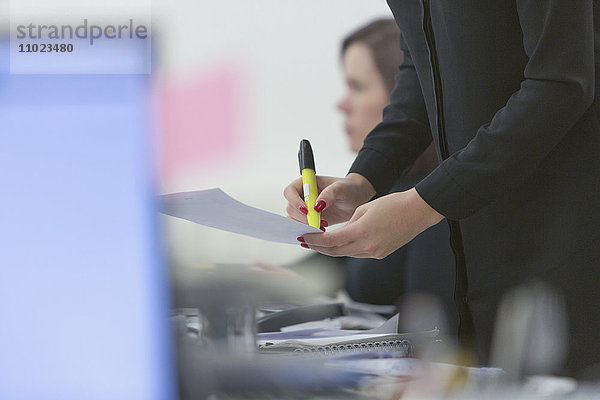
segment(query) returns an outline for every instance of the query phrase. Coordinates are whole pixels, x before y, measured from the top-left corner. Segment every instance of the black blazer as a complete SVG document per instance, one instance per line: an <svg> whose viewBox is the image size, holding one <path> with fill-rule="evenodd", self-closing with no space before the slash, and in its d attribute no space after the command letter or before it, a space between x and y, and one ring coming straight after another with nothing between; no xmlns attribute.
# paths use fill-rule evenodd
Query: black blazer
<svg viewBox="0 0 600 400"><path fill-rule="evenodd" d="M387 0L404 38L405 60L399 71L389 105L384 111L383 121L368 136L350 171L363 174L379 192L385 194L400 172L434 140L441 162L440 166L418 184L416 189L426 202L449 219L454 250L458 260L455 298L461 315L459 333L462 338L474 340L482 361L486 363L498 301L506 291L521 283L540 278L558 287L566 298L570 333L567 372L574 373L600 360L600 112L598 99L600 44L594 41L594 34L600 35L599 0L517 0L512 2L489 0Z"/></svg>

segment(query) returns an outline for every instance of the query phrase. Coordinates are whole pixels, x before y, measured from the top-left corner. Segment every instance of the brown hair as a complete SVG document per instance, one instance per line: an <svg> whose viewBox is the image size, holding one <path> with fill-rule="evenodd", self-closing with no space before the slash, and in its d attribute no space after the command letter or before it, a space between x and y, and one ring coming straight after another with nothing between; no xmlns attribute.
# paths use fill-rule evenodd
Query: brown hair
<svg viewBox="0 0 600 400"><path fill-rule="evenodd" d="M395 85L395 77L403 60L403 53L400 47L400 31L393 19L389 18L376 20L360 28L346 37L342 42L341 53L342 57L349 46L355 43L362 43L368 46L372 52L376 67L381 75L390 94ZM432 142L430 145L404 173L404 177L408 179L420 179L435 168L439 163L434 145Z"/></svg>
<svg viewBox="0 0 600 400"><path fill-rule="evenodd" d="M355 43L362 43L366 45L371 49L376 66L383 79L387 89L390 93L394 86L394 80L399 66L402 62L403 58L403 54L400 48L400 32L394 20L390 18L386 18L373 21L350 34L342 41L341 53L342 57L349 46Z"/></svg>

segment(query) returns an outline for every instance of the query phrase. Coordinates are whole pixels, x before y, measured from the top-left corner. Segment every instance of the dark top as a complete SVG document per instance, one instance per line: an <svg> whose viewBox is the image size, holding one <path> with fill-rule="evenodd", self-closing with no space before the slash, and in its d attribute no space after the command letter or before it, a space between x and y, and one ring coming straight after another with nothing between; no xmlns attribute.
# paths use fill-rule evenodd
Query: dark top
<svg viewBox="0 0 600 400"><path fill-rule="evenodd" d="M452 241L458 260L456 293L460 314L459 335L466 342L474 345L484 363L487 359L497 305L502 295L515 285L537 279L545 280L561 290L565 297L570 327L567 373L574 373L600 360L600 319L597 315L600 304L600 171L599 66L593 58L600 59L599 43L594 43L594 34L600 35L600 8L598 0L517 0L513 2L454 0L387 0L404 37L405 57L382 121L367 138L350 171L362 174L374 185L379 194L386 193L402 171L433 139L443 163L415 187L423 199L450 220Z"/></svg>

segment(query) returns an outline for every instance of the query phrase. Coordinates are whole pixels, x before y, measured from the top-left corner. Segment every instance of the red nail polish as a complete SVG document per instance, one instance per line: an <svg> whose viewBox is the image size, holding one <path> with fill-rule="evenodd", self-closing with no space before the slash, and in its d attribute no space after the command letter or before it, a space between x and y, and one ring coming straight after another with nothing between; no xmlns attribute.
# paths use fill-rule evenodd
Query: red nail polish
<svg viewBox="0 0 600 400"><path fill-rule="evenodd" d="M305 243L301 243L300 245L305 248L309 248L309 246Z"/></svg>
<svg viewBox="0 0 600 400"><path fill-rule="evenodd" d="M328 222L324 220L321 220L320 224L322 225L320 226L327 227L328 227Z"/></svg>
<svg viewBox="0 0 600 400"><path fill-rule="evenodd" d="M320 212L326 207L326 202L322 200L319 200L316 204L314 208L315 211Z"/></svg>
<svg viewBox="0 0 600 400"><path fill-rule="evenodd" d="M308 213L308 209L304 206L300 206L299 208L300 212L304 214L305 215L309 214Z"/></svg>
<svg viewBox="0 0 600 400"><path fill-rule="evenodd" d="M303 237L298 237L297 239L299 242L303 242L304 244L305 240Z"/></svg>

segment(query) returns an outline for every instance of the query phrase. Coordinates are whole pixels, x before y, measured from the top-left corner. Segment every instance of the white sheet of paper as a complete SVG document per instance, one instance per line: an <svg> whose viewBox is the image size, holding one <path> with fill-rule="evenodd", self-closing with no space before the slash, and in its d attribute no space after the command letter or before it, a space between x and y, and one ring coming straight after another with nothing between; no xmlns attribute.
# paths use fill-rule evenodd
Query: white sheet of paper
<svg viewBox="0 0 600 400"><path fill-rule="evenodd" d="M218 188L205 190L177 193L158 196L161 206L160 210L163 214L187 220L203 225L227 231L275 242L298 244L297 237L307 233L323 233L319 229L282 216L246 205L234 199Z"/></svg>

